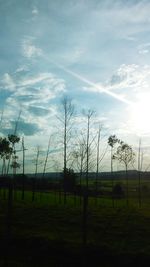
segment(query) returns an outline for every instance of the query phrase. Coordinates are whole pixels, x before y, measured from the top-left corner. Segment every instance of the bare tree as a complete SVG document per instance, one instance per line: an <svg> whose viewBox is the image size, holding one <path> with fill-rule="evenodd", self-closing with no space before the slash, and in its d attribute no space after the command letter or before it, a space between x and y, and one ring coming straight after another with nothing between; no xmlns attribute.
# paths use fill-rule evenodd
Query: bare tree
<svg viewBox="0 0 150 267"><path fill-rule="evenodd" d="M46 157L45 158L43 171L42 178L44 178L46 170L47 163L50 151L48 150L50 150L51 140L52 136L50 136L49 139L47 148Z"/></svg>
<svg viewBox="0 0 150 267"><path fill-rule="evenodd" d="M63 131L63 166L64 184L64 205L66 202L66 180L67 170L68 166L67 165L69 158L70 153L68 151L69 143L72 135L73 119L75 111L74 104L73 106L72 101L68 96L64 96L61 102L61 114L58 118L61 123Z"/></svg>
<svg viewBox="0 0 150 267"><path fill-rule="evenodd" d="M98 132L97 133L96 148L96 177L95 181L96 197L96 205L97 203L98 184L98 175L99 177L100 164L105 156L107 151L107 149L108 145L102 152L102 149L100 149L100 142L102 138L101 136L102 126L103 125L99 124Z"/></svg>
<svg viewBox="0 0 150 267"><path fill-rule="evenodd" d="M39 163L39 159L40 149L38 145L37 148L35 163L35 178L37 177L38 167Z"/></svg>
<svg viewBox="0 0 150 267"><path fill-rule="evenodd" d="M90 139L90 125L92 117L93 116L95 112L94 111L89 109L86 113L84 110L84 115L86 116L87 122L87 128L86 143L86 187L88 191L89 172L89 168L90 156L90 148L91 144Z"/></svg>
<svg viewBox="0 0 150 267"><path fill-rule="evenodd" d="M83 172L85 172L86 168L85 160L86 156L86 142L85 137L82 132L78 134L77 133L78 137L75 143L75 147L72 153L74 167L77 171L78 173L79 171L80 181L80 187L81 185L81 180Z"/></svg>
<svg viewBox="0 0 150 267"><path fill-rule="evenodd" d="M139 140L138 156L138 193L139 207L141 207L141 174L143 159L143 153L141 151L141 137Z"/></svg>
<svg viewBox="0 0 150 267"><path fill-rule="evenodd" d="M32 182L32 203L35 199L35 193L36 181L38 170L38 166L40 163L39 162L40 148L41 147L37 146L36 156L35 161L35 172L34 176L32 180L33 184Z"/></svg>
<svg viewBox="0 0 150 267"><path fill-rule="evenodd" d="M81 192L82 194L82 178L83 174L86 170L86 141L85 137L82 132L78 134L80 135L79 136L76 141L74 150L73 150L72 154L73 160L73 164L74 168L79 174L79 182L80 188L79 186L80 198L80 205L82 201Z"/></svg>
<svg viewBox="0 0 150 267"><path fill-rule="evenodd" d="M27 149L25 147L24 140L24 136L22 139L22 151L23 155L22 153L23 162L22 167L23 165L22 174L22 200L24 200L24 196L25 184L25 152Z"/></svg>

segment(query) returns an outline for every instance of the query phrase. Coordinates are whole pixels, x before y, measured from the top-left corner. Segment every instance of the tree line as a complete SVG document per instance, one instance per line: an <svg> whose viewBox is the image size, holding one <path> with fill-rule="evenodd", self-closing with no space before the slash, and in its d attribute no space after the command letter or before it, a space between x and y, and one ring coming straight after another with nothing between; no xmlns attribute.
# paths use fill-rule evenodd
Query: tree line
<svg viewBox="0 0 150 267"><path fill-rule="evenodd" d="M128 201L128 170L130 166L132 167L135 161L135 153L130 145L116 137L116 135L110 135L107 140L106 147L102 150L101 146L102 136L102 124L98 123L97 131L93 132L92 124L95 113L93 110L82 111L86 122L84 132L82 128L78 131L74 131L75 125L74 119L75 117L75 107L71 99L67 96L64 96L61 102L61 111L57 118L60 123L61 135L61 141L63 153L63 162L62 166L64 197L64 202L66 202L66 198L68 183L68 176L73 177L73 172L78 172L79 176L79 184L81 187L83 174L86 182L86 192L89 188L89 173L95 168L95 191L97 196L98 190L98 178L101 167L100 165L108 152L108 147L110 147L110 168L111 172L112 188L114 188L114 163L116 160L119 164L124 165L126 176L126 189L127 203ZM18 160L18 153L16 146L21 140L18 134L19 123L21 112L20 112L15 125L14 133L4 137L0 137L0 147L1 169L1 176L8 176L11 168L14 176L15 176L17 171L21 166ZM45 157L42 163L43 165L43 172L42 177L44 178L49 163L50 149L53 141L53 137L51 134L50 136ZM38 145L35 160L35 179L37 176L39 163L41 166L40 157L40 149ZM24 138L22 138L22 149L23 154L22 171L23 177L25 174L25 151ZM60 158L58 155L58 159L55 159L54 164L54 168L59 167L60 162ZM140 167L140 144L139 147L139 161L138 163ZM140 171L139 169L139 188L140 186Z"/></svg>

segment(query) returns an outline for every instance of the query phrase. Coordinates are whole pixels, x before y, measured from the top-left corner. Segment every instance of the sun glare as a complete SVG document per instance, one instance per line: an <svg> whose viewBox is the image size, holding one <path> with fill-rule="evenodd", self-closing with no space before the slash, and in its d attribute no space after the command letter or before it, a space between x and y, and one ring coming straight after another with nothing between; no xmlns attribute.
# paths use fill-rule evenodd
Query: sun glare
<svg viewBox="0 0 150 267"><path fill-rule="evenodd" d="M139 101L132 105L131 112L130 117L131 115L131 122L132 126L131 126L138 134L143 135L141 134L146 134L150 133L150 94L146 93L148 94L141 94L139 97Z"/></svg>

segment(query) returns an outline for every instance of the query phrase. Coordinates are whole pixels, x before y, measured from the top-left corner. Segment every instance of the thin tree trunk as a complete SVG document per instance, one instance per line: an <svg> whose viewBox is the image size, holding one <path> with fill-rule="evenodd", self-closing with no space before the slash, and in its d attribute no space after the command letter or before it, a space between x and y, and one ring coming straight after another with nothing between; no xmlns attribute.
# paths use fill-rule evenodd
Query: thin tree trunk
<svg viewBox="0 0 150 267"><path fill-rule="evenodd" d="M141 207L141 139L139 139L139 143L138 158L138 193L139 207Z"/></svg>
<svg viewBox="0 0 150 267"><path fill-rule="evenodd" d="M65 114L64 129L64 204L66 204L67 200L67 196L66 187L67 183L66 178L66 171L67 165L66 167L67 163L67 108L65 104L64 108L65 108L64 112L65 110Z"/></svg>
<svg viewBox="0 0 150 267"><path fill-rule="evenodd" d="M111 173L112 187L112 206L114 209L115 204L114 206L114 192L113 194L114 186L114 179L113 166L113 147L111 147Z"/></svg>
<svg viewBox="0 0 150 267"><path fill-rule="evenodd" d="M129 191L128 178L128 174L127 165L126 167L126 171L125 169L126 175L126 204L128 208L129 205Z"/></svg>
<svg viewBox="0 0 150 267"><path fill-rule="evenodd" d="M41 183L40 194L40 200L42 197L42 192L44 188L43 189L44 182L44 178L46 170L47 163L48 159L50 146L51 140L51 135L49 138L47 150L45 159L43 171Z"/></svg>
<svg viewBox="0 0 150 267"><path fill-rule="evenodd" d="M22 139L22 143L23 157L23 166L22 181L22 198L21 196L22 200L24 200L24 196L25 186L25 149L24 142L24 138Z"/></svg>
<svg viewBox="0 0 150 267"><path fill-rule="evenodd" d="M96 167L96 180L95 187L96 185L95 203L97 206L97 202L98 188L98 181L99 167L99 156L100 142L100 137L101 129L99 125L98 135L97 144L97 152Z"/></svg>
<svg viewBox="0 0 150 267"><path fill-rule="evenodd" d="M90 118L88 114L87 132L87 138L86 151L87 149L86 156L87 156L86 159L86 186L88 192L88 182L89 168L89 130Z"/></svg>
<svg viewBox="0 0 150 267"><path fill-rule="evenodd" d="M32 188L32 203L35 199L35 185L37 176L38 166L39 153L40 151L39 152L39 147L37 147L36 164L35 162L35 176L33 177Z"/></svg>

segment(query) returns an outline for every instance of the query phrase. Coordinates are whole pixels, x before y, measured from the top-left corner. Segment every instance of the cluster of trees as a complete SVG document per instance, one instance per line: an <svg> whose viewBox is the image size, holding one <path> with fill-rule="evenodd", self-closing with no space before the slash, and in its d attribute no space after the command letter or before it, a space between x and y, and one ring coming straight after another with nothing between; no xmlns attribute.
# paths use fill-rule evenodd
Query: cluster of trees
<svg viewBox="0 0 150 267"><path fill-rule="evenodd" d="M75 108L70 98L66 96L62 99L61 106L61 111L58 117L61 126L60 128L62 131L61 136L63 151L63 164L62 169L64 180L64 191L66 195L66 186L68 178L68 172L71 178L72 174L72 170L79 173L79 182L81 186L83 173L85 177L87 191L89 186L89 173L94 167L95 171L95 177L96 193L98 190L98 175L100 171L100 165L108 150L108 147L110 147L110 160L112 180L112 188L114 187L113 170L113 164L115 160L124 165L126 172L126 183L128 189L128 170L129 166L133 165L135 158L135 154L133 151L132 147L116 137L115 135L110 135L107 141L106 147L102 150L101 148L102 130L102 126L100 122L98 126L97 132L93 134L91 124L92 126L92 120L95 112L92 110L84 111L83 114L86 121L86 125L84 131L81 129L80 133L73 132L74 126ZM16 133L19 122L20 114L16 123L15 130L14 134L8 135L8 137L0 137L0 157L2 160L2 164L1 175L8 175L10 166L13 170L13 174L15 175L17 170L20 166L16 152L15 145L20 142L20 137ZM51 143L52 135L49 140L46 155L43 164L43 178L47 169L48 160L50 152ZM38 146L36 155L35 166L35 178L37 175L39 162L40 150ZM24 140L22 140L23 162L23 176L24 174L24 159L25 155ZM73 138L75 141L72 142Z"/></svg>
<svg viewBox="0 0 150 267"><path fill-rule="evenodd" d="M100 165L108 150L108 144L110 147L110 151L111 173L113 173L113 164L114 160L118 160L121 164L123 163L127 172L129 165L133 164L135 156L132 147L120 140L114 135L109 136L106 146L102 151L101 145L102 133L102 126L100 122L98 126L97 132L93 134L92 127L91 127L94 114L93 110L84 111L84 116L87 122L84 130L84 132L82 128L80 132L73 133L74 126L75 108L70 98L66 96L62 99L61 106L61 111L58 119L60 123L61 135L61 139L62 143L58 145L62 146L63 154L63 162L62 167L65 178L66 172L68 168L74 169L74 171L80 173L80 182L83 173L85 173L86 179L86 185L88 189L88 181L89 171L93 171L95 168L96 176L96 182L97 184L98 174L100 170ZM0 156L3 162L2 165L2 175L5 175L9 173L9 167L12 166L14 174L20 166L17 161L18 157L17 158L15 146L20 141L20 137L16 133L16 129L19 123L20 113L19 117L15 127L15 132L7 137L0 137ZM47 169L47 166L50 152L51 142L51 136L48 143L48 145L45 160L43 160L43 177ZM37 146L37 152L35 162L35 176L37 175L40 155L40 150ZM24 144L24 139L22 142L22 148L23 152L25 151ZM23 173L24 175L24 162L23 163ZM6 160L7 162L7 168L6 165ZM59 162L60 164L60 157ZM24 154L23 159L24 160Z"/></svg>
<svg viewBox="0 0 150 267"><path fill-rule="evenodd" d="M10 134L12 135L8 135L8 137L0 137L0 157L2 160L2 168L1 173L4 177L5 176L9 174L9 169L10 167L14 170L13 171L14 176L16 173L16 169L20 167L20 164L17 162L18 156L16 155L15 144L19 142L20 141L20 137L16 136L18 135Z"/></svg>

